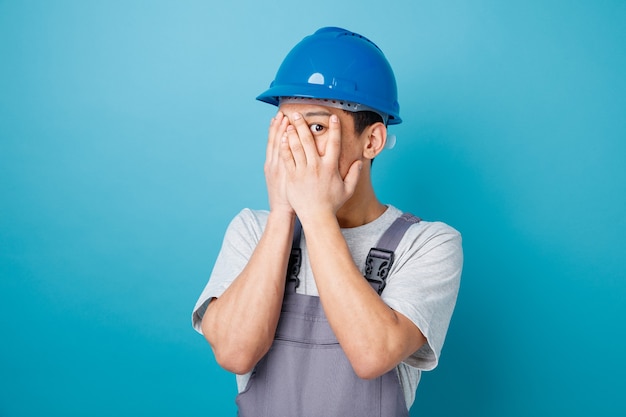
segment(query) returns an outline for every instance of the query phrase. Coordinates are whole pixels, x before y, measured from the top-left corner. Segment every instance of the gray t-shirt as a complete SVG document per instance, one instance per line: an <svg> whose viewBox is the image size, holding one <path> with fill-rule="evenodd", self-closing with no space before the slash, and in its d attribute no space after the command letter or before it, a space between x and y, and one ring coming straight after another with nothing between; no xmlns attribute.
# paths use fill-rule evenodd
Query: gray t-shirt
<svg viewBox="0 0 626 417"><path fill-rule="evenodd" d="M460 233L444 223L420 221L409 228L395 252L395 260L388 277L386 286L381 296L388 306L410 319L421 331L428 341L424 346L398 365L397 370L408 408L412 405L422 370L433 370L437 365L458 293L463 260ZM225 235L223 244L209 280L196 303L192 316L193 327L201 333L201 319L210 300L221 296L246 265L260 239L267 221L268 212L245 209L232 220ZM341 230L351 252L354 261L363 274L366 257L368 253L385 231L402 212L392 205L379 218L365 225ZM304 236L301 243L303 256L298 293L319 296L306 249L306 240ZM238 391L243 391L251 374L237 375Z"/></svg>

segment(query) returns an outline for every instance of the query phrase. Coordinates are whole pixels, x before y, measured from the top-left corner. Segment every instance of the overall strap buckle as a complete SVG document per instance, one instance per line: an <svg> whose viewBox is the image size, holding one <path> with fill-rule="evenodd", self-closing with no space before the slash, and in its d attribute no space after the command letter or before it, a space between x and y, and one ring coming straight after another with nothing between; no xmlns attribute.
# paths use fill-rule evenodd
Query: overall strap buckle
<svg viewBox="0 0 626 417"><path fill-rule="evenodd" d="M371 248L367 257L365 267L365 277L370 284L377 292L380 296L386 285L386 281L389 271L394 260L394 252L385 249Z"/></svg>
<svg viewBox="0 0 626 417"><path fill-rule="evenodd" d="M294 293L300 284L300 280L298 276L300 272L302 261L302 252L300 248L300 243L302 232L302 225L298 218L296 217L295 221L291 252L289 257L286 276L286 291Z"/></svg>
<svg viewBox="0 0 626 417"><path fill-rule="evenodd" d="M302 252L300 248L292 248L289 259L287 270L287 286L293 286L293 291L300 286L300 280L298 277L300 271L302 259Z"/></svg>
<svg viewBox="0 0 626 417"><path fill-rule="evenodd" d="M405 213L397 218L382 236L378 242L376 247L371 248L366 259L364 276L370 284L377 292L380 295L385 288L387 279L395 258L394 252L405 233L412 224L419 223L421 219L409 213ZM300 248L300 243L302 232L302 225L296 216L292 246L287 268L286 279L286 291L293 292L299 287L300 283L299 275L302 262L302 252Z"/></svg>
<svg viewBox="0 0 626 417"><path fill-rule="evenodd" d="M404 213L396 219L380 238L376 247L371 248L366 260L364 276L377 293L380 295L386 286L386 281L394 261L394 252L402 239L405 233L412 224L419 223L421 219L409 213Z"/></svg>

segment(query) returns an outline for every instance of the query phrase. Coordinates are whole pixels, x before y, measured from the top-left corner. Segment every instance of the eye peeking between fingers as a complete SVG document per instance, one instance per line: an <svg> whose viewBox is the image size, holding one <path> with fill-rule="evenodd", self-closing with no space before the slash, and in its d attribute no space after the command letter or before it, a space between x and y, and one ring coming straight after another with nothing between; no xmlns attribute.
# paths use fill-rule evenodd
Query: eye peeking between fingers
<svg viewBox="0 0 626 417"><path fill-rule="evenodd" d="M325 126L322 125L317 123L312 123L314 124L310 124L309 127L314 136L318 136L324 133L326 129Z"/></svg>

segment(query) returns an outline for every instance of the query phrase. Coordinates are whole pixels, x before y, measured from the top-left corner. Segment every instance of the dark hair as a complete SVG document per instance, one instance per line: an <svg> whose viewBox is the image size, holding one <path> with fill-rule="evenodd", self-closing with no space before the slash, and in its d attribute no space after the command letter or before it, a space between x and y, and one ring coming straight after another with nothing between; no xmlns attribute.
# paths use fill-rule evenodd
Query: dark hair
<svg viewBox="0 0 626 417"><path fill-rule="evenodd" d="M345 111L352 116L354 123L354 130L357 135L359 135L369 126L377 122L384 123L382 116L374 112L370 111L361 111L355 112Z"/></svg>

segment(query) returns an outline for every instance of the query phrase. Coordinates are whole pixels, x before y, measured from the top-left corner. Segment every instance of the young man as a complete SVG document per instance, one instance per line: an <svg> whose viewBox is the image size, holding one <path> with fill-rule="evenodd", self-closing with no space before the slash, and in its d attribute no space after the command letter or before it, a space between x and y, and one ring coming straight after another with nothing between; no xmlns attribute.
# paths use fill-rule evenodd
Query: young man
<svg viewBox="0 0 626 417"><path fill-rule="evenodd" d="M244 210L231 222L209 281L197 303L192 316L193 326L209 341L219 365L237 375L238 389L237 403L240 416L407 416L422 371L436 367L456 300L462 266L461 238L458 232L443 223L422 221L378 200L371 182L371 162L387 145L387 125L400 123L395 77L381 50L367 38L340 28L322 28L296 45L284 60L272 85L258 99L280 107L270 124L265 165L270 211Z"/></svg>

